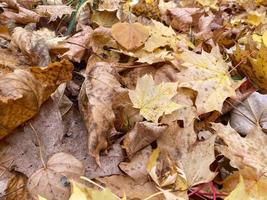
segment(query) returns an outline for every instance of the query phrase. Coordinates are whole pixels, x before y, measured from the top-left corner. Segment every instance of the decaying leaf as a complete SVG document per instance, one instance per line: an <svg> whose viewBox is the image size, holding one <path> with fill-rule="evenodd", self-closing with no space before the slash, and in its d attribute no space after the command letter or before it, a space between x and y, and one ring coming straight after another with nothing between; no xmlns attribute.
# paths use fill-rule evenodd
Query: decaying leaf
<svg viewBox="0 0 267 200"><path fill-rule="evenodd" d="M131 157L138 151L150 144L163 134L167 127L166 125L158 125L154 123L146 122L137 122L135 126L131 131L127 133L126 137L124 140L123 145L126 150L128 156Z"/></svg>
<svg viewBox="0 0 267 200"><path fill-rule="evenodd" d="M96 160L100 166L99 155L100 151L106 149L108 145L108 139L112 134L112 132L115 132L114 125L115 116L112 107L112 102L114 97L119 94L122 90L120 83L116 80L116 73L110 64L103 62L99 62L94 65L90 73L86 75L85 81L83 84L79 98L79 106L83 116L89 135L88 139L88 143L89 153L96 158Z"/></svg>
<svg viewBox="0 0 267 200"><path fill-rule="evenodd" d="M35 172L29 179L27 187L31 195L36 198L40 195L45 198L49 200L55 200L53 199L62 200L67 200L70 195L70 189L69 185L67 181L68 178L77 178L84 174L84 167L82 163L73 156L69 154L65 153L57 153L48 160L47 165L40 169Z"/></svg>
<svg viewBox="0 0 267 200"><path fill-rule="evenodd" d="M177 126L174 122L158 140L158 144L161 151L163 155L169 155L170 157L175 163L178 169L177 173L177 182L175 186L183 190L187 189L193 186L201 183L205 183L211 181L216 175L216 173L212 172L209 167L215 159L214 150L215 136L211 136L211 137L204 141L196 141L196 135L192 126L192 125L186 128L181 128Z"/></svg>
<svg viewBox="0 0 267 200"><path fill-rule="evenodd" d="M197 91L198 93L196 101L197 111L201 113L209 112L215 110L221 111L223 104L224 100L228 97L233 97L236 95L235 91L240 85L243 81L234 81L231 77L228 71L229 65L224 61L222 56L219 51L218 47L214 47L210 53L203 51L202 54L197 54L191 51L185 51L178 57L185 63L181 64L185 67L178 75L178 81L180 87L187 87Z"/></svg>
<svg viewBox="0 0 267 200"><path fill-rule="evenodd" d="M65 38L58 38L56 37L54 32L47 29L46 28L35 31L27 30L23 28L19 27L16 27L12 35L11 46L12 44L13 48L18 48L23 54L27 55L31 59L33 64L41 66L45 66L49 64L50 60L49 49L55 48L60 44L58 43L64 39Z"/></svg>
<svg viewBox="0 0 267 200"><path fill-rule="evenodd" d="M41 16L46 16L50 17L50 21L54 21L58 19L56 18L62 18L64 14L65 15L69 15L70 16L74 10L70 6L64 5L39 5L38 7L37 5L36 12Z"/></svg>
<svg viewBox="0 0 267 200"><path fill-rule="evenodd" d="M122 175L115 175L113 176L101 178L98 178L98 180L106 185L106 187L110 188L114 193L121 197L123 197L125 193L129 199L133 199L137 198L138 199L143 199L144 197L148 197L159 191L157 189L154 185L153 182L145 182L147 183L141 185L137 184L134 180L129 177ZM162 198L155 196L157 197L154 197L155 200L159 200Z"/></svg>
<svg viewBox="0 0 267 200"><path fill-rule="evenodd" d="M149 35L149 29L145 26L139 23L131 23L133 24L125 23L117 23L112 26L112 35L115 40L123 47L127 50L132 50L136 49L144 44L147 39L148 39Z"/></svg>
<svg viewBox="0 0 267 200"><path fill-rule="evenodd" d="M0 119L0 136L1 138L5 136L18 126L33 117L38 111L42 103L47 100L50 95L56 90L57 86L66 81L70 80L72 76L71 71L72 73L73 66L70 62L66 60L62 60L61 62L57 62L49 64L48 67L32 67L28 69L23 70L19 69L14 70L14 72L10 73L0 76L0 108L1 112Z"/></svg>
<svg viewBox="0 0 267 200"><path fill-rule="evenodd" d="M230 123L233 128L239 133L245 136L251 132L256 128L262 128L264 132L267 128L267 107L266 109L267 101L267 96L261 94L257 92L255 92L249 96L244 102L240 104L232 111Z"/></svg>
<svg viewBox="0 0 267 200"><path fill-rule="evenodd" d="M146 75L142 77L137 81L136 90L129 90L129 96L132 102L134 107L140 109L140 114L144 116L147 120L151 120L157 124L158 118L164 114L169 114L175 110L176 110L181 108L185 106L174 103L170 100L176 93L177 87L177 83L162 83L156 86L151 75Z"/></svg>
<svg viewBox="0 0 267 200"><path fill-rule="evenodd" d="M251 130L249 134L243 139L234 129L229 126L225 126L221 124L213 124L213 128L217 131L218 136L222 139L227 146L223 145L217 146L218 150L223 153L226 157L230 159L231 165L239 169L243 169L245 167L250 167L254 169L258 176L260 176L266 172L267 162L266 150L267 138L266 134L262 130L257 127L255 129Z"/></svg>
<svg viewBox="0 0 267 200"><path fill-rule="evenodd" d="M15 172L13 177L9 180L7 188L5 191L5 192L7 195L7 196L6 200L14 200L18 199L23 200L27 200L29 199L29 195L27 190L26 189L27 178L24 174L17 172Z"/></svg>

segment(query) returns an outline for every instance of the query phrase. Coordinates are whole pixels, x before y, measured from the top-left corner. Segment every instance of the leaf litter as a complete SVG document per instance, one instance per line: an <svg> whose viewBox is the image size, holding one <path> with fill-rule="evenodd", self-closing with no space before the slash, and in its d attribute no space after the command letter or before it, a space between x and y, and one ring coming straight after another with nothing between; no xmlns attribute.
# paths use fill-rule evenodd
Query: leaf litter
<svg viewBox="0 0 267 200"><path fill-rule="evenodd" d="M216 200L224 199L265 200L267 184L266 135L266 65L267 45L266 13L267 5L265 1L231 0L212 1L208 0L182 0L178 1L150 0L124 1L120 0L84 1L73 0L39 1L2 0L0 4L0 190L0 198L7 200L90 200L141 199L191 200L205 199Z"/></svg>

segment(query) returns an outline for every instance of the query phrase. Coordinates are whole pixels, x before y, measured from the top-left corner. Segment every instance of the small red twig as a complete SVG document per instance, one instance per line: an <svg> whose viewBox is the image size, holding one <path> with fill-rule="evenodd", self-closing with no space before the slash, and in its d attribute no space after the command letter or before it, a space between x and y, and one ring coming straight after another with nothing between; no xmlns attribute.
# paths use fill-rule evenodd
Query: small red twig
<svg viewBox="0 0 267 200"><path fill-rule="evenodd" d="M210 183L210 187L213 194L213 200L216 200L217 198L217 192L215 187L212 181Z"/></svg>

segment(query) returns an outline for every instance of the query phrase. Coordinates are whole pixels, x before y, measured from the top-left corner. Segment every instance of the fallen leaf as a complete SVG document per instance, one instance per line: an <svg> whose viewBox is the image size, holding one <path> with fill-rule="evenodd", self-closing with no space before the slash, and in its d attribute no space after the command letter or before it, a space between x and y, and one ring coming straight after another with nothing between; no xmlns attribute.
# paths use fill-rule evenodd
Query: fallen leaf
<svg viewBox="0 0 267 200"><path fill-rule="evenodd" d="M27 190L26 187L27 179L28 179L24 174L17 172L13 172L14 176L9 180L7 190L6 188L5 192L7 195L6 200L14 200L18 199L23 200L27 200L29 199L29 195Z"/></svg>
<svg viewBox="0 0 267 200"><path fill-rule="evenodd" d="M128 175L133 179L134 179L136 183L144 184L144 183L148 181L148 174L146 168L146 164L152 151L151 147L149 146L147 146L147 147L137 152L135 156L134 155L130 162L123 162L119 164L120 169Z"/></svg>
<svg viewBox="0 0 267 200"><path fill-rule="evenodd" d="M40 68L42 67L32 67L28 69L22 70L18 69L14 70L14 72L3 75L0 78L0 109L2 113L0 116L0 126L1 124L0 133L1 137L5 136L18 126L25 122L34 116L39 110L42 103L47 100L52 93L56 90L57 86L61 83L71 79L72 72L73 66L70 62L66 60L62 60L61 62L57 62L49 64L48 67Z"/></svg>
<svg viewBox="0 0 267 200"><path fill-rule="evenodd" d="M86 48L90 40L92 30L89 26L85 26L82 31L75 34L71 37L66 40L66 44L63 46L65 47L69 49L69 50L65 52L62 56L63 58L67 58L76 62L80 62L86 50Z"/></svg>
<svg viewBox="0 0 267 200"><path fill-rule="evenodd" d="M71 186L71 195L69 199L70 200L86 200L91 199L91 191L84 185L74 181L75 180L70 180Z"/></svg>
<svg viewBox="0 0 267 200"><path fill-rule="evenodd" d="M144 116L148 120L150 120L157 123L160 116L164 114L169 114L178 109L179 109L185 106L174 103L170 100L176 93L177 83L162 83L156 86L151 75L146 75L137 80L136 90L129 90L129 97L133 103L133 107L140 109L140 114Z"/></svg>
<svg viewBox="0 0 267 200"><path fill-rule="evenodd" d="M41 16L46 16L50 17L50 21L54 21L58 19L57 18L61 19L63 16L64 15L68 15L70 16L74 10L70 6L64 5L38 5L36 9L36 12Z"/></svg>
<svg viewBox="0 0 267 200"><path fill-rule="evenodd" d="M141 185L137 184L134 180L129 177L122 175L115 175L113 176L100 178L96 179L98 180L106 185L106 187L110 188L114 193L121 197L124 196L124 192L126 194L129 199L136 199L134 198L140 199L144 199L144 197L147 197L154 194L154 193L158 192L157 188L154 186L153 182L145 182L147 183ZM155 200L160 200L161 198L157 197L154 197Z"/></svg>
<svg viewBox="0 0 267 200"><path fill-rule="evenodd" d="M65 153L57 153L52 156L48 161L46 166L36 171L29 179L27 187L31 195L35 198L39 195L43 196L49 200L57 199L58 200L67 200L70 194L70 189L67 183L67 178L76 178L84 174L84 168L82 163L73 156L69 154Z"/></svg>
<svg viewBox="0 0 267 200"><path fill-rule="evenodd" d="M225 199L226 200L234 200L242 198L242 199L247 200L252 200L256 199L259 200L263 200L267 198L266 192L267 186L267 180L263 178L264 179L261 179L248 188L246 188L244 180L242 176L240 176L240 181L238 185L236 187Z"/></svg>
<svg viewBox="0 0 267 200"><path fill-rule="evenodd" d="M82 114L89 134L88 141L88 145L89 153L96 158L96 160L100 166L99 154L101 150L105 150L108 145L108 139L112 134L112 132L115 132L114 123L115 119L115 115L112 109L112 104L113 98L117 95L123 90L120 84L116 78L116 73L109 63L99 62L93 66L91 71L87 74L80 93L79 98L79 107Z"/></svg>
<svg viewBox="0 0 267 200"><path fill-rule="evenodd" d="M123 142L123 145L125 149L127 154L130 158L137 152L150 144L163 134L167 127L166 125L158 125L154 123L146 122L138 122L133 129L129 132L127 134Z"/></svg>
<svg viewBox="0 0 267 200"><path fill-rule="evenodd" d="M154 25L149 26L150 30L149 29L150 36L146 42L145 41L145 46L143 49L149 52L153 52L156 48L168 46L175 50L177 49L178 38L174 30L170 27L166 26L158 21L152 20L153 24Z"/></svg>
<svg viewBox="0 0 267 200"><path fill-rule="evenodd" d="M267 81L265 74L267 73L266 71L266 67L265 66L267 62L266 58L267 52L267 48L266 46L262 44L255 58L249 57L249 60L251 64L251 66L249 65L243 65L241 66L242 70L247 76L250 79L261 89L265 90Z"/></svg>
<svg viewBox="0 0 267 200"><path fill-rule="evenodd" d="M11 44L14 48L18 48L23 54L27 55L31 59L33 64L41 66L45 66L49 64L50 60L49 49L55 48L64 38L57 38L54 32L47 29L46 28L35 31L27 30L23 28L19 27L16 27L11 37Z"/></svg>
<svg viewBox="0 0 267 200"><path fill-rule="evenodd" d="M158 145L163 155L169 155L171 159L175 162L178 168L177 175L177 182L175 187L184 190L188 189L193 186L211 181L216 176L215 172L210 171L210 166L215 159L214 151L215 137L216 136L212 136L206 140L202 141L197 141L195 132L192 125L185 128L181 128L174 122L165 132L158 140Z"/></svg>
<svg viewBox="0 0 267 200"><path fill-rule="evenodd" d="M267 121L266 123L267 117L266 109L267 100L267 96L261 94L257 92L254 92L243 102L236 107L232 112L230 121L231 127L235 129L236 131L244 136L245 136L251 132L256 128L267 130Z"/></svg>
<svg viewBox="0 0 267 200"><path fill-rule="evenodd" d="M217 148L223 155L230 159L230 164L234 167L241 169L245 167L250 167L254 169L258 176L261 176L266 170L267 162L266 155L266 148L267 138L266 134L256 127L243 139L234 129L229 126L225 126L221 124L213 124L212 126L216 131L218 135L224 142L228 146L222 145L218 145Z"/></svg>
<svg viewBox="0 0 267 200"><path fill-rule="evenodd" d="M239 87L242 81L236 81L232 79L228 71L229 64L224 61L222 56L219 51L219 47L214 47L210 53L203 51L202 54L198 54L191 51L184 51L179 57L184 63L182 64L184 67L178 75L179 87L185 87L190 88L198 92L196 103L198 113L202 113L209 112L214 110L221 111L223 104L224 100L228 97L234 97L236 94L235 90Z"/></svg>
<svg viewBox="0 0 267 200"><path fill-rule="evenodd" d="M117 23L113 25L111 29L112 37L123 47L127 50L133 50L138 48L142 46L148 38L149 36L149 29L145 26L139 23L131 23L133 24L125 23Z"/></svg>

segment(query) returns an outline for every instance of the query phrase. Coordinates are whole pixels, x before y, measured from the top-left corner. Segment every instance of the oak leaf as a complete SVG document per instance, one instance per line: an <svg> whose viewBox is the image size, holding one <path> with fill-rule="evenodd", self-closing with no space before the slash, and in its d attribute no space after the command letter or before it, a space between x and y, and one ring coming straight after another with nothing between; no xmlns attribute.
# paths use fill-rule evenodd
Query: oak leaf
<svg viewBox="0 0 267 200"><path fill-rule="evenodd" d="M48 67L32 67L24 70L20 69L13 70L15 72L10 73L0 76L0 108L1 112L0 119L0 138L4 137L14 129L34 116L39 110L43 102L47 100L60 84L71 79L73 66L70 62L66 60L62 60L61 62L57 62L49 64Z"/></svg>
<svg viewBox="0 0 267 200"><path fill-rule="evenodd" d="M221 111L223 104L224 100L228 97L235 96L236 94L235 90L239 87L242 81L236 81L232 79L228 71L229 64L226 63L223 58L219 51L219 47L214 47L210 53L203 51L202 54L198 54L191 51L185 51L178 56L183 62L184 67L178 75L178 81L180 87L185 87L190 88L198 92L196 103L197 109L199 113L203 113L208 112L215 110Z"/></svg>
<svg viewBox="0 0 267 200"><path fill-rule="evenodd" d="M127 23L117 23L113 25L111 30L113 38L123 47L127 50L132 50L142 46L149 36L149 29L145 26L139 23L131 23L133 24Z"/></svg>
<svg viewBox="0 0 267 200"><path fill-rule="evenodd" d="M58 19L56 18L62 18L64 14L65 15L69 15L70 16L74 10L74 9L69 6L65 5L38 5L36 9L36 12L41 16L48 16L50 17L50 21L54 21Z"/></svg>
<svg viewBox="0 0 267 200"><path fill-rule="evenodd" d="M140 114L144 116L148 120L150 120L157 123L160 116L164 114L169 114L178 109L179 109L185 106L174 103L170 100L176 93L177 87L177 83L162 83L156 86L154 82L152 76L147 74L137 80L136 90L129 90L129 96L133 104L133 107L140 109Z"/></svg>

